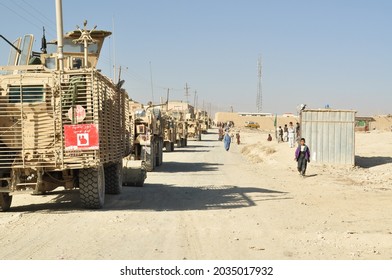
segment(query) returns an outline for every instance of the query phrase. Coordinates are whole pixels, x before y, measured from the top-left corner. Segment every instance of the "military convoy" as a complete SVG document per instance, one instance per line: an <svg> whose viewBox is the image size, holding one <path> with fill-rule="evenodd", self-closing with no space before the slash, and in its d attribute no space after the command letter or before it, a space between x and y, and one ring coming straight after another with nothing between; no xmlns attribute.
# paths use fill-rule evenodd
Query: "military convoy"
<svg viewBox="0 0 392 280"><path fill-rule="evenodd" d="M140 182L129 182L137 184L146 179L142 168L121 168L129 162L131 132L128 115L128 95L121 87L122 83L115 83L99 71L96 67L104 40L111 32L100 30L87 30L85 21L84 29L78 29L68 33L58 41L53 41L50 45L43 44L42 53L32 52L33 36L29 34L14 43L8 66L0 67L0 108L0 211L6 211L10 208L13 195L25 191L42 194L61 186L67 189L79 188L81 205L86 208L100 208L104 205L105 193L116 194L121 193L123 172L137 173ZM132 174L126 178L133 178Z"/></svg>
<svg viewBox="0 0 392 280"><path fill-rule="evenodd" d="M112 34L108 31L92 29L88 30L86 21L83 27L62 35L62 24L57 39L47 44L43 36L40 54L32 51L34 39L33 35L27 35L12 43L6 40L12 47L8 65L0 67L0 211L10 210L13 194L28 192L39 195L61 187L67 190L79 189L81 205L85 208L96 209L103 207L106 194L120 194L124 185L143 186L147 171L151 171L163 162L163 147L168 151L174 151L174 142L179 147L186 147L189 133L200 135L199 124L193 131L193 119L186 120L185 112L178 110L162 112L158 105L149 104L145 106L129 99L121 80L116 83L96 68L105 38Z"/></svg>

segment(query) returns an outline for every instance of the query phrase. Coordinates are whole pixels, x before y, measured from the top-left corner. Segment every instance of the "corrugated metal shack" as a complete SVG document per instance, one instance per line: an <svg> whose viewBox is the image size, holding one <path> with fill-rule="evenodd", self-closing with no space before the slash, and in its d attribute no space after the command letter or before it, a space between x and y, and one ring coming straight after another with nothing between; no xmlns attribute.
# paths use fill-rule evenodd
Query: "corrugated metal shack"
<svg viewBox="0 0 392 280"><path fill-rule="evenodd" d="M305 138L311 152L311 159L317 162L331 164L336 164L355 165L355 119L356 111L350 110L315 109L314 109L306 109L301 112L301 137Z"/></svg>

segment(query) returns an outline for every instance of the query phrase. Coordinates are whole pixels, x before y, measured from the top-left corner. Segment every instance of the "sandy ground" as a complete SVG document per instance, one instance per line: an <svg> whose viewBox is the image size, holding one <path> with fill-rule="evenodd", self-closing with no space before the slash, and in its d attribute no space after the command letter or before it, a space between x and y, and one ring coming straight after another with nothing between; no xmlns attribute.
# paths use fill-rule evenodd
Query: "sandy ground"
<svg viewBox="0 0 392 280"><path fill-rule="evenodd" d="M0 259L392 259L392 180L390 175L392 164L392 133L357 134L357 146L358 162L363 167L349 168L335 168L311 163L308 170L308 177L302 178L296 173L292 150L286 143L266 142L266 135L258 131L242 130L242 145L233 144L229 152L224 151L222 142L217 141L216 130L212 130L201 142L189 142L190 146L164 155L164 164L156 172L150 173L144 188L125 188L121 195L107 196L105 208L98 211L81 210L79 206L78 191L56 192L43 196L34 196L23 194L15 196L10 213L0 213Z"/></svg>

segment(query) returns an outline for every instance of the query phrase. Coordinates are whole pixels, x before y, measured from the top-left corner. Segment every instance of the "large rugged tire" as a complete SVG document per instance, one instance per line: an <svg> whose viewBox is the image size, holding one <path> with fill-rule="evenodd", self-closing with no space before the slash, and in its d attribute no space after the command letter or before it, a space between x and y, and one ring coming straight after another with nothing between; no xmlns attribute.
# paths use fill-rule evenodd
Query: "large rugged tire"
<svg viewBox="0 0 392 280"><path fill-rule="evenodd" d="M159 157L160 153L160 143L158 139L156 143L155 142L156 147L155 145L156 149L155 154L155 167L158 166L159 166L159 161L160 161Z"/></svg>
<svg viewBox="0 0 392 280"><path fill-rule="evenodd" d="M135 184L136 187L144 187L144 184L145 180L147 177L146 163L144 162L142 162L142 171L144 171L144 176L140 177L140 181L139 179Z"/></svg>
<svg viewBox="0 0 392 280"><path fill-rule="evenodd" d="M145 154L144 158L145 163L146 161L146 170L149 172L153 171L155 166L156 166L156 161L155 146L153 143L150 147L150 153L146 153L148 152L144 149L144 147L141 149L145 150L141 152Z"/></svg>
<svg viewBox="0 0 392 280"><path fill-rule="evenodd" d="M12 196L7 193L0 193L0 212L5 212L9 210L11 206L12 200Z"/></svg>
<svg viewBox="0 0 392 280"><path fill-rule="evenodd" d="M158 166L162 165L163 161L163 141L161 138L158 143L158 148L157 155L158 153L157 162L157 166Z"/></svg>
<svg viewBox="0 0 392 280"><path fill-rule="evenodd" d="M166 142L165 144L165 148L167 152L172 152L173 150L172 149L174 146L172 142Z"/></svg>
<svg viewBox="0 0 392 280"><path fill-rule="evenodd" d="M122 163L116 163L108 165L104 168L105 180L105 193L110 194L120 194L122 190Z"/></svg>
<svg viewBox="0 0 392 280"><path fill-rule="evenodd" d="M85 169L81 169L79 172L79 179L80 197L81 203L84 208L93 209L97 209L102 208L104 204L105 192L105 180L104 169L101 165L100 167Z"/></svg>

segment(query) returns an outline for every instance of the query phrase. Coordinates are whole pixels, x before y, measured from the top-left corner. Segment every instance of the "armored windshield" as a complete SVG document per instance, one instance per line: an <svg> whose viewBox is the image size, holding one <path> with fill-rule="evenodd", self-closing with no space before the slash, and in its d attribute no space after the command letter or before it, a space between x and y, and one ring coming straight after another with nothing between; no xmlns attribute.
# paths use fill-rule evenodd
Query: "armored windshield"
<svg viewBox="0 0 392 280"><path fill-rule="evenodd" d="M84 46L80 44L74 44L73 39L67 38L68 39L64 39L63 44L64 42L63 51L66 53L83 53L84 51ZM93 54L98 54L98 52L99 48L98 43L93 43L88 46L88 53ZM56 53L57 51L57 43L49 43L47 49L48 49L48 53Z"/></svg>

